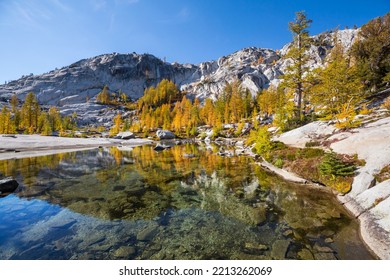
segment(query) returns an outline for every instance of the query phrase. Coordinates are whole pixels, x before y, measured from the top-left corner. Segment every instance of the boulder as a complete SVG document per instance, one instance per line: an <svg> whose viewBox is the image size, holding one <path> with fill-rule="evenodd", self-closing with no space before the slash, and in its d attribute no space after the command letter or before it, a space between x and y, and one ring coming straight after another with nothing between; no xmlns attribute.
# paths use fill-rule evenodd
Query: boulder
<svg viewBox="0 0 390 280"><path fill-rule="evenodd" d="M9 193L14 192L19 185L17 181L11 177L8 177L1 180L0 181L0 194L5 193Z"/></svg>
<svg viewBox="0 0 390 280"><path fill-rule="evenodd" d="M168 130L159 130L156 132L156 136L160 139L162 140L169 139L175 139L176 137L176 135L170 131Z"/></svg>
<svg viewBox="0 0 390 280"><path fill-rule="evenodd" d="M118 133L116 137L114 138L118 139L121 139L126 140L133 139L135 138L135 134L129 131L124 131L126 132L122 132Z"/></svg>

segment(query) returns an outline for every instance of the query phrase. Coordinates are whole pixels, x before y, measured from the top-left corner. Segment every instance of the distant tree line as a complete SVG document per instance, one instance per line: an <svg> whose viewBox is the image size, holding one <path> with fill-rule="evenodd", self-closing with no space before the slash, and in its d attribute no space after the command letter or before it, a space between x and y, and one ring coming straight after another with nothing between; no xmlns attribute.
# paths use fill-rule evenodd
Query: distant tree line
<svg viewBox="0 0 390 280"><path fill-rule="evenodd" d="M355 118L357 113L367 112L365 99L371 92L388 87L390 82L390 13L369 22L362 27L359 33L359 37L351 49L346 51L337 36L337 32L334 33L333 46L325 61L324 66L313 70L307 66L310 59L308 50L313 42L309 34L308 29L312 22L304 12L297 12L295 20L289 23L289 28L293 36L293 41L285 57L290 61L284 74L280 77L282 82L276 87L272 86L259 92L256 96L252 96L250 92L242 88L239 81L227 83L225 87L216 100L206 99L202 105L198 99L191 100L182 93L173 82L166 80L161 81L157 86L146 89L144 93L135 106L138 110L137 121L130 124L134 131L143 132L153 131L160 127L190 136L196 135L196 128L200 125L208 125L213 127L216 133L220 130L223 123L239 123L245 121L252 122L254 127L258 127L259 118L267 118L272 116L273 123L284 131L301 125L314 119L335 119L339 128L346 128L359 125ZM101 95L110 96L103 90Z"/></svg>
<svg viewBox="0 0 390 280"><path fill-rule="evenodd" d="M30 92L26 96L24 101L21 105L16 95L13 95L9 102L11 107L3 106L0 116L0 133L5 134L12 134L18 132L28 134L33 134L35 133L45 135L52 135L54 131L59 133L59 135L64 135L66 130L74 130L76 126L76 115L68 116L61 116L57 108L52 105L47 112L42 110L34 93Z"/></svg>
<svg viewBox="0 0 390 280"><path fill-rule="evenodd" d="M118 94L114 92L110 93L107 85L105 85L102 90L102 91L97 94L96 99L97 103L103 104L106 105L125 105L129 102L131 101L125 93L120 90Z"/></svg>

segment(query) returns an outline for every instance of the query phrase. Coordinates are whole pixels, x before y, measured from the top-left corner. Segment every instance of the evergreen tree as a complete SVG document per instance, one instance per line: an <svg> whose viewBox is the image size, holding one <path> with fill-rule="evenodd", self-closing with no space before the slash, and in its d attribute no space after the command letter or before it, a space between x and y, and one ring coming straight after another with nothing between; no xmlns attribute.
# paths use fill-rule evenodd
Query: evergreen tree
<svg viewBox="0 0 390 280"><path fill-rule="evenodd" d="M356 168L355 166L351 164L345 163L340 159L336 153L332 151L332 152L326 154L323 160L319 166L319 169L321 174L326 176L330 176L334 178L337 176L350 176L354 175Z"/></svg>
<svg viewBox="0 0 390 280"><path fill-rule="evenodd" d="M28 93L22 106L21 112L22 118L22 124L25 129L27 129L27 133L31 133L35 132L38 126L38 120L40 113L40 108L37 100L35 95L31 92L29 93Z"/></svg>
<svg viewBox="0 0 390 280"><path fill-rule="evenodd" d="M122 124L122 118L120 114L117 114L114 118L114 124L110 131L110 135L115 135L119 133L120 132L120 128Z"/></svg>
<svg viewBox="0 0 390 280"><path fill-rule="evenodd" d="M106 104L106 105L111 103L111 97L108 91L108 87L109 86L105 85L100 93L99 92L96 98L97 102L102 104Z"/></svg>
<svg viewBox="0 0 390 280"><path fill-rule="evenodd" d="M387 78L390 72L390 12L385 15L374 19L361 27L358 38L352 48L352 53L356 59L357 64L360 74L362 80L366 86L366 88L375 91L390 82L390 79Z"/></svg>
<svg viewBox="0 0 390 280"><path fill-rule="evenodd" d="M0 133L6 134L10 134L15 132L15 130L11 120L11 115L9 109L5 106L3 106L0 117Z"/></svg>
<svg viewBox="0 0 390 280"><path fill-rule="evenodd" d="M10 101L11 107L12 109L12 113L15 113L17 110L19 103L19 101L16 95L17 94L13 94Z"/></svg>
<svg viewBox="0 0 390 280"><path fill-rule="evenodd" d="M19 102L19 101L15 93L11 98L10 102L12 110L13 116L13 125L15 129L15 130L19 128L21 120L21 113L19 109L18 110Z"/></svg>
<svg viewBox="0 0 390 280"><path fill-rule="evenodd" d="M47 117L48 122L51 131L56 131L60 129L61 121L61 117L59 112L56 107L50 107Z"/></svg>
<svg viewBox="0 0 390 280"><path fill-rule="evenodd" d="M286 58L290 58L292 62L286 69L286 73L282 77L283 80L282 87L286 89L294 92L294 99L296 107L296 115L297 119L301 119L303 107L303 98L306 93L307 76L306 75L309 69L307 65L309 57L306 52L310 46L311 40L307 28L309 28L312 20L308 19L304 11L301 11L296 13L295 21L289 23L289 29L293 35L293 41L286 55Z"/></svg>
<svg viewBox="0 0 390 280"><path fill-rule="evenodd" d="M321 111L324 116L334 117L340 114L345 115L347 119L353 117L350 113L363 100L364 96L362 92L362 85L358 76L356 66L350 64L350 60L346 55L342 44L337 40L337 36L334 37L334 47L327 59L326 66L322 69L316 69L316 76L317 84L313 87L310 101Z"/></svg>

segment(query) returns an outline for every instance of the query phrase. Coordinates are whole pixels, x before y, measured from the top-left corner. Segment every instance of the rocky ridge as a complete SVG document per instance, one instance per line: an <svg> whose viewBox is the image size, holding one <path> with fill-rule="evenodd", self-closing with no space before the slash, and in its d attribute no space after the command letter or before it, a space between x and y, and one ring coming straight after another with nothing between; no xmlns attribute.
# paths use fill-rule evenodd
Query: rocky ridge
<svg viewBox="0 0 390 280"><path fill-rule="evenodd" d="M292 60L283 58L290 45L289 43L279 51L253 47L245 48L236 52L213 61L205 62L196 65L190 64L168 63L150 54L124 54L112 53L81 60L68 66L39 75L28 75L0 86L0 101L6 101L15 93L22 101L28 92L34 92L42 105L53 105L60 108L62 114L67 115L76 112L83 123L104 123L110 120L115 112L105 110L106 106L96 104L96 96L106 84L111 92L123 92L133 99L141 97L145 88L156 85L163 79L170 79L190 96L202 99L210 97L215 99L225 86L226 82L241 81L243 86L254 95L260 90L278 82L280 77ZM323 65L327 53L333 46L334 33L326 32L313 37L313 43L309 51L311 59L309 64L312 69ZM357 34L357 30L348 29L337 32L337 37L347 49L351 46Z"/></svg>

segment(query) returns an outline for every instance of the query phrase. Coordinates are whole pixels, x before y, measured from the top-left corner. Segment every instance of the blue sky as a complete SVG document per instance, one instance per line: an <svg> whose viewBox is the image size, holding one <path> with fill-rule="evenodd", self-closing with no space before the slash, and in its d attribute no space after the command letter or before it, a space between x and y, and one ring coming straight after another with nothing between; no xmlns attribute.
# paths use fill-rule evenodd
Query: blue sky
<svg viewBox="0 0 390 280"><path fill-rule="evenodd" d="M338 27L342 28L360 26L375 17L381 16L390 11L390 0L355 1L333 0L322 1L306 0L130 0L0 0L0 83L18 78L29 73L39 74L68 65L81 59L112 52L127 53L150 53L169 62L194 63L216 59L245 47L251 46L278 49L291 40L291 35L288 29L288 22L293 20L295 11L304 10L313 21L310 31L312 35Z"/></svg>

